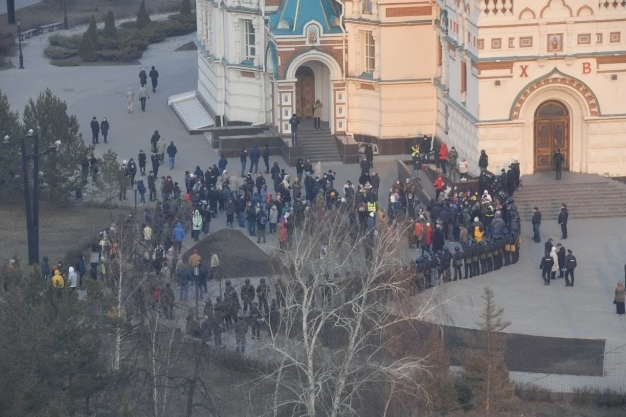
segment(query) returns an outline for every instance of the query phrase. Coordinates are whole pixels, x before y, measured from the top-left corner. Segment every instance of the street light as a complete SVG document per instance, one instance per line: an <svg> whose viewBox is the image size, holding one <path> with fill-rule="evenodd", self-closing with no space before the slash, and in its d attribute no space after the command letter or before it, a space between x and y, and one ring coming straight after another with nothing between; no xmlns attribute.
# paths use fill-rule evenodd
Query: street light
<svg viewBox="0 0 626 417"><path fill-rule="evenodd" d="M18 38L19 48L19 69L24 69L23 62L23 58L21 42L21 19L18 18L17 21Z"/></svg>
<svg viewBox="0 0 626 417"><path fill-rule="evenodd" d="M4 138L3 144L5 148L13 149L15 153L21 156L22 160L23 180L24 184L25 206L27 230L28 252L28 261L30 266L39 263L39 190L40 184L39 157L49 153L54 153L61 144L58 140L45 151L39 153L39 135L30 129L26 137L20 138L20 148L14 146L10 143L8 134ZM32 201L32 208L31 203L30 185L28 178L28 162L29 158L33 160L34 179ZM26 138L33 139L33 153L26 153Z"/></svg>
<svg viewBox="0 0 626 417"><path fill-rule="evenodd" d="M64 22L63 20L64 25L64 29L67 30L68 28L67 8L67 0L63 0L64 18Z"/></svg>

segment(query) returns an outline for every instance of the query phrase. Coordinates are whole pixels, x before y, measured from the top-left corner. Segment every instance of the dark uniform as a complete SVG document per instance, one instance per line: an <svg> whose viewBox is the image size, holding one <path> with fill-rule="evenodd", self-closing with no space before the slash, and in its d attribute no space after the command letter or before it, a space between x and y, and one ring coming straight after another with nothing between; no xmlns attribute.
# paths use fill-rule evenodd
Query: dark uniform
<svg viewBox="0 0 626 417"><path fill-rule="evenodd" d="M472 259L472 273L471 277L479 276L480 274L479 260L480 256L480 249L478 245L474 243L471 247Z"/></svg>
<svg viewBox="0 0 626 417"><path fill-rule="evenodd" d="M443 274L443 278L444 282L451 282L451 272L450 268L452 259L453 257L448 248L445 247L441 256L440 261L441 266L440 269Z"/></svg>
<svg viewBox="0 0 626 417"><path fill-rule="evenodd" d="M552 258L549 253L546 253L542 259L540 263L540 268L542 271L542 277L544 281L544 285L550 285L551 274L551 270L554 264L554 260Z"/></svg>
<svg viewBox="0 0 626 417"><path fill-rule="evenodd" d="M263 315L258 306L258 302L253 302L250 307L250 316L252 331L252 339L260 338L260 331L263 320Z"/></svg>
<svg viewBox="0 0 626 417"><path fill-rule="evenodd" d="M509 236L507 236L504 241L504 249L503 254L504 262L504 266L507 266L511 264L511 242L512 238Z"/></svg>
<svg viewBox="0 0 626 417"><path fill-rule="evenodd" d="M491 241L487 241L486 246L485 244L486 250L486 260L485 264L486 266L486 272L490 272L493 271L493 244Z"/></svg>
<svg viewBox="0 0 626 417"><path fill-rule="evenodd" d="M463 278L461 268L462 267L463 253L461 252L459 247L455 247L455 253L453 256L453 260L454 276L453 280L455 281L459 280Z"/></svg>
<svg viewBox="0 0 626 417"><path fill-rule="evenodd" d="M269 314L269 306L267 300L270 291L268 286L265 282L265 278L261 278L260 283L256 288L256 292L258 300L259 308L261 311L265 311L265 315Z"/></svg>
<svg viewBox="0 0 626 417"><path fill-rule="evenodd" d="M501 241L497 241L493 243L492 248L493 262L494 270L498 270L501 268L502 264L502 254L503 244Z"/></svg>
<svg viewBox="0 0 626 417"><path fill-rule="evenodd" d="M425 266L423 257L416 260L416 274L413 287L413 293L415 294L420 292L426 287L425 280Z"/></svg>
<svg viewBox="0 0 626 417"><path fill-rule="evenodd" d="M436 254L431 257L430 262L430 277L429 275L430 283L431 287L433 287L439 283L439 259Z"/></svg>
<svg viewBox="0 0 626 417"><path fill-rule="evenodd" d="M520 239L519 235L513 235L511 238L511 242L512 248L511 246L512 261L511 259L512 264L516 264L518 262L519 258L520 243Z"/></svg>
<svg viewBox="0 0 626 417"><path fill-rule="evenodd" d="M469 245L464 247L463 251L464 265L464 277L465 279L473 277L472 256L472 250L470 246Z"/></svg>
<svg viewBox="0 0 626 417"><path fill-rule="evenodd" d="M252 303L255 297L255 290L254 286L250 284L250 280L246 279L244 284L241 288L240 295L243 302L243 313L245 314L248 309L249 304L252 310Z"/></svg>
<svg viewBox="0 0 626 417"><path fill-rule="evenodd" d="M480 264L481 270L483 274L487 272L487 246L486 242L482 241L480 245L479 250L480 260Z"/></svg>

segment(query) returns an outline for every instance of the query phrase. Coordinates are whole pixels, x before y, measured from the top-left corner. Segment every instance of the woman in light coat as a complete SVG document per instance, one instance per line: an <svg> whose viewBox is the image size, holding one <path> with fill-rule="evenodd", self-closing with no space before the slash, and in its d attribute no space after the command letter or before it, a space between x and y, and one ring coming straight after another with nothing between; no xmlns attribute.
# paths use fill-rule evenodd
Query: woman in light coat
<svg viewBox="0 0 626 417"><path fill-rule="evenodd" d="M194 240L197 241L199 240L199 236L200 232L202 229L202 223L203 225L202 217L199 211L200 210L195 210L193 215L192 222L192 232Z"/></svg>
<svg viewBox="0 0 626 417"><path fill-rule="evenodd" d="M270 206L269 213L269 234L275 233L279 215L278 209L274 203L272 202Z"/></svg>
<svg viewBox="0 0 626 417"><path fill-rule="evenodd" d="M551 250L550 255L553 260L553 265L551 269L551 279L555 279L556 278L556 274L559 270L560 269L558 257L557 253L557 249L558 248L554 247Z"/></svg>
<svg viewBox="0 0 626 417"><path fill-rule="evenodd" d="M616 306L616 315L625 315L625 301L626 297L625 295L626 291L622 282L618 282L617 286L615 290L615 298L614 303Z"/></svg>

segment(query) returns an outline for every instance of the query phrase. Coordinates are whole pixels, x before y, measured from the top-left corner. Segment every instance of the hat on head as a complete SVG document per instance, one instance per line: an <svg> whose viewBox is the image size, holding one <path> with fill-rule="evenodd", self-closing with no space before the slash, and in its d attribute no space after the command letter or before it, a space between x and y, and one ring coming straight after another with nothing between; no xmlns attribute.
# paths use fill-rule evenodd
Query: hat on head
<svg viewBox="0 0 626 417"><path fill-rule="evenodd" d="M478 216L477 218L476 216L474 219L475 222L478 222L479 220Z"/></svg>

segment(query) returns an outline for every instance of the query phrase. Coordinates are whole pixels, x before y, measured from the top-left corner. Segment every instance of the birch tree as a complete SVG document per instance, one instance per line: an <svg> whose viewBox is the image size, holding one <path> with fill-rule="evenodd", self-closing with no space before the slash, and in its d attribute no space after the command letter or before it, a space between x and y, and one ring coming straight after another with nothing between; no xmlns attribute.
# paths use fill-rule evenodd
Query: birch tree
<svg viewBox="0 0 626 417"><path fill-rule="evenodd" d="M342 416L359 415L359 405L371 389L372 383L388 387L389 402L396 391L409 392L416 396L427 395L416 376L427 371L424 357L408 355L395 355L388 348L399 335L393 333L397 324L421 318L429 312L429 304L416 309L411 305L409 290L411 259L405 256L402 246L407 225L379 226L375 234L365 234L345 224L346 212L328 211L321 216L307 214L292 235L292 249L277 252L273 258L274 271L282 280L287 306L270 317L270 337L259 345L259 355L274 364L261 381L275 384L272 415L277 416L285 412L295 416Z"/></svg>

